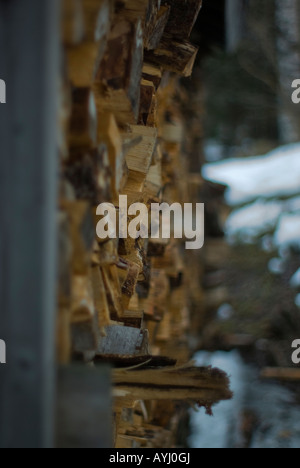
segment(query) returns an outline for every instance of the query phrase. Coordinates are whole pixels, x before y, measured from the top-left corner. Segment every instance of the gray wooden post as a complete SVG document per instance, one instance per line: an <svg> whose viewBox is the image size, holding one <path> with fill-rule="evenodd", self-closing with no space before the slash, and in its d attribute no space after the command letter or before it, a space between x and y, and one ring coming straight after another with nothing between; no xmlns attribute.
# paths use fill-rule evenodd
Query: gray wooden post
<svg viewBox="0 0 300 468"><path fill-rule="evenodd" d="M6 342L7 364L0 364L0 447L17 448L40 448L53 446L54 358L54 332L55 314L56 190L57 168L56 133L56 111L57 81L59 66L58 0L0 0L0 78L6 83L6 104L0 104L0 339Z"/></svg>

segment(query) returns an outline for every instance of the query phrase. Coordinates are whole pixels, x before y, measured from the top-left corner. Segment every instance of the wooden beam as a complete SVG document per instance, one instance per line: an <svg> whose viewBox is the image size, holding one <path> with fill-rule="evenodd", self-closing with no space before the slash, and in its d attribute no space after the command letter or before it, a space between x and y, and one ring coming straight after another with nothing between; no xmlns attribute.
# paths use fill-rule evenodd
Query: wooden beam
<svg viewBox="0 0 300 468"><path fill-rule="evenodd" d="M123 398L130 398L134 400L183 400L197 403L198 405L203 406L210 412L213 405L223 400L229 400L233 397L229 387L229 379L227 375L218 369L187 367L174 367L159 369L131 370L125 369L115 369L113 373L114 395Z"/></svg>
<svg viewBox="0 0 300 468"><path fill-rule="evenodd" d="M296 382L300 381L300 369L294 368L264 368L261 373L261 377L264 379L272 379L281 381L285 381Z"/></svg>

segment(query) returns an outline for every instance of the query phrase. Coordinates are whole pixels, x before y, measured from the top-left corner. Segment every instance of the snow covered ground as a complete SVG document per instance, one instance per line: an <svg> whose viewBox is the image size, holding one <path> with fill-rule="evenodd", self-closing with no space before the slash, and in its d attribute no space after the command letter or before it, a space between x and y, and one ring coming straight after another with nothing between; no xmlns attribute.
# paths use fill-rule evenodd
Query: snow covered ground
<svg viewBox="0 0 300 468"><path fill-rule="evenodd" d="M276 197L289 197L300 193L300 144L291 144L277 149L264 156L248 158L224 160L213 164L208 164L203 167L203 177L209 180L228 185L227 198L228 204L233 206L245 204L255 200L260 197L268 199Z"/></svg>
<svg viewBox="0 0 300 468"><path fill-rule="evenodd" d="M211 181L227 185L226 201L234 209L227 222L226 231L229 239L247 242L254 242L260 237L268 233L272 233L274 247L291 246L300 247L300 143L278 148L264 156L248 158L227 160L205 165L203 169L204 178Z"/></svg>
<svg viewBox="0 0 300 468"><path fill-rule="evenodd" d="M206 164L203 169L203 177L210 181L227 185L226 200L233 210L227 221L225 229L229 242L260 243L263 248L272 251L279 250L279 257L283 257L291 246L300 250L300 143L282 146L264 156L239 159L224 160L214 163ZM276 258L269 266L271 273L280 274L280 258ZM297 288L300 290L300 279Z"/></svg>
<svg viewBox="0 0 300 468"><path fill-rule="evenodd" d="M300 448L300 407L295 405L293 394L288 390L279 385L268 382L263 382L258 378L257 370L243 363L237 351L229 353L220 352L212 353L201 352L196 354L195 359L199 366L208 365L221 368L231 376L231 387L234 393L234 398L230 401L221 403L214 408L214 417L206 416L204 409L197 413L191 412L192 428L192 434L189 441L191 448L236 448L243 447L245 442L241 433L242 417L245 410L250 411L256 416L257 420L253 428L253 432L249 448Z"/></svg>

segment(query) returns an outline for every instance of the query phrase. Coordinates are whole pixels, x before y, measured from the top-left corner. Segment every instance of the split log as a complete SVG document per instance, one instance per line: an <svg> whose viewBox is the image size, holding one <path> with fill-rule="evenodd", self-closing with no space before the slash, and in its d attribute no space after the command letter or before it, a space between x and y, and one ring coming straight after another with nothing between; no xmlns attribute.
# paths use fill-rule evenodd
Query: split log
<svg viewBox="0 0 300 468"><path fill-rule="evenodd" d="M111 239L107 241L100 244L97 253L98 262L100 267L103 267L111 265L115 265L119 261L118 248L118 243L117 239Z"/></svg>
<svg viewBox="0 0 300 468"><path fill-rule="evenodd" d="M106 51L103 59L98 70L97 77L98 82L95 86L95 90L97 106L100 113L104 111L114 113L118 123L122 125L133 124L137 122L140 96L140 83L142 71L143 59L143 40L141 23L132 24L126 21L122 21L115 24L109 36Z"/></svg>
<svg viewBox="0 0 300 468"><path fill-rule="evenodd" d="M141 143L136 146L131 150L127 153L126 158L127 165L131 173L135 175L137 180L145 181L147 175L151 165L156 147L157 143L157 138L158 134L157 129L141 126L131 126L131 130L132 132L131 137L142 137Z"/></svg>
<svg viewBox="0 0 300 468"><path fill-rule="evenodd" d="M87 275L90 267L95 237L95 231L93 219L90 206L87 202L79 201L74 202L68 201L64 201L62 207L69 217L70 221L70 227L72 247L72 257L71 264L73 273L80 275Z"/></svg>
<svg viewBox="0 0 300 468"><path fill-rule="evenodd" d="M64 174L66 178L72 185L75 191L76 197L79 200L84 200L90 202L92 206L97 206L101 203L110 201L112 196L112 182L111 184L112 175L107 146L104 144L100 144L96 149L88 151L71 151L69 160L66 162L65 167Z"/></svg>
<svg viewBox="0 0 300 468"><path fill-rule="evenodd" d="M162 78L162 73L161 68L153 64L147 63L145 62L142 69L142 76L144 80L152 82L156 90L157 90L160 85Z"/></svg>
<svg viewBox="0 0 300 468"><path fill-rule="evenodd" d="M113 373L114 395L118 397L128 397L134 400L182 400L195 403L206 408L211 415L212 406L221 401L230 400L233 396L228 385L230 385L228 376L223 372L218 369L187 367L170 368L150 370L129 370L115 369Z"/></svg>
<svg viewBox="0 0 300 468"><path fill-rule="evenodd" d="M168 23L166 27L166 32L177 36L182 39L186 39L190 37L193 28L195 24L202 6L202 0L163 0L163 4L171 7L170 15Z"/></svg>
<svg viewBox="0 0 300 468"><path fill-rule="evenodd" d="M117 239L111 239L101 244L97 253L100 268L101 267L103 267L117 264L119 260L118 251L118 244Z"/></svg>
<svg viewBox="0 0 300 468"><path fill-rule="evenodd" d="M174 366L176 365L176 360L167 357L146 355L144 356L137 356L115 355L103 355L97 354L94 361L98 365L109 364L117 368L129 368L138 367L139 370L144 369L155 369Z"/></svg>
<svg viewBox="0 0 300 468"><path fill-rule="evenodd" d="M88 87L92 85L96 77L96 74L104 54L106 42L101 41L99 42L85 42L75 47L68 48L66 52L66 61L68 77L73 87Z"/></svg>
<svg viewBox="0 0 300 468"><path fill-rule="evenodd" d="M62 35L63 41L65 45L74 45L78 44L83 41L84 35L84 29L83 6L81 0L63 0L62 5Z"/></svg>
<svg viewBox="0 0 300 468"><path fill-rule="evenodd" d="M169 280L166 274L163 270L157 270L152 268L151 272L151 276L150 289L149 296L145 299L141 299L140 304L141 302L142 307L145 312L145 317L147 317L147 320L153 319L155 321L161 320L163 317L167 308L167 300L170 288Z"/></svg>
<svg viewBox="0 0 300 468"><path fill-rule="evenodd" d="M182 122L178 121L174 121L171 123L167 122L162 125L161 130L161 135L164 141L172 144L176 144L181 145L184 139L184 127Z"/></svg>
<svg viewBox="0 0 300 468"><path fill-rule="evenodd" d="M140 19L144 28L145 22L149 21L149 17L153 14L153 10L157 12L158 5L160 2L160 0L122 0L116 4L116 16L122 17L131 22L135 22Z"/></svg>
<svg viewBox="0 0 300 468"><path fill-rule="evenodd" d="M160 43L158 48L153 51L146 51L145 56L146 60L161 66L166 70L179 74L185 77L191 76L198 51L198 48L193 45L187 40L180 40L175 36L165 33Z"/></svg>
<svg viewBox="0 0 300 468"><path fill-rule="evenodd" d="M111 25L111 21L113 10L114 0L83 0L83 9L85 29L85 40L92 42L92 41L97 42L105 39L109 31Z"/></svg>
<svg viewBox="0 0 300 468"><path fill-rule="evenodd" d="M117 198L119 193L121 192L125 185L128 174L128 170L123 149L123 142L114 115L109 113L99 115L98 132L98 138L106 144L108 149L109 158L112 174L112 194L114 198Z"/></svg>
<svg viewBox="0 0 300 468"><path fill-rule="evenodd" d="M157 49L163 36L165 29L169 19L170 11L170 6L164 6L159 9L157 15L153 19L149 26L148 26L144 45L147 50L152 50Z"/></svg>
<svg viewBox="0 0 300 468"><path fill-rule="evenodd" d="M97 71L104 55L111 23L112 8L112 4L111 0L82 0L81 13L83 17L84 27L84 40L77 43L76 47L68 47L66 51L66 58L68 74L70 80L73 86L78 87L86 87L91 86L96 76Z"/></svg>
<svg viewBox="0 0 300 468"><path fill-rule="evenodd" d="M141 96L140 100L139 119L139 124L143 125L147 125L148 118L153 106L153 102L155 98L155 89L154 84L150 81L149 81L142 79L141 84Z"/></svg>
<svg viewBox="0 0 300 468"><path fill-rule="evenodd" d="M148 199L156 199L156 198L159 194L159 193L162 189L163 184L162 177L162 171L161 160L154 165L150 167L146 180L144 188L144 191Z"/></svg>
<svg viewBox="0 0 300 468"><path fill-rule="evenodd" d="M134 172L130 172L125 186L122 192L123 195L127 195L128 199L128 204L130 205L137 202L144 203L145 203L145 201L143 197L143 193L145 181L144 181L139 173Z"/></svg>
<svg viewBox="0 0 300 468"><path fill-rule="evenodd" d="M97 112L94 94L93 93L90 88L75 88L72 93L72 110L70 123L69 140L69 144L71 148L95 148L97 144Z"/></svg>
<svg viewBox="0 0 300 468"><path fill-rule="evenodd" d="M120 271L119 275L120 279L122 277L121 287L122 289L122 303L124 310L128 309L130 301L135 292L137 283L139 278L141 268L140 264L133 262L129 260L122 259L123 267ZM122 271L124 273L121 275Z"/></svg>
<svg viewBox="0 0 300 468"><path fill-rule="evenodd" d="M125 325L131 327L141 329L143 328L144 311L138 310L128 310L124 312L122 319ZM129 308L130 306L130 301L129 303Z"/></svg>
<svg viewBox="0 0 300 468"><path fill-rule="evenodd" d="M121 320L122 315L124 310L122 304L122 298L121 287L118 274L117 267L114 265L109 265L101 268L102 274L107 296L107 299L110 311L110 315L111 319L117 321Z"/></svg>
<svg viewBox="0 0 300 468"><path fill-rule="evenodd" d="M110 324L110 316L109 309L107 301L106 293L101 272L98 266L97 267L92 268L92 282L94 303L96 311L98 318L98 324L100 329L102 329Z"/></svg>
<svg viewBox="0 0 300 468"><path fill-rule="evenodd" d="M97 355L115 355L119 356L121 355L128 356L143 355L148 354L148 334L146 330L141 330L134 328L114 325L105 328L106 336L101 338L99 347L98 345Z"/></svg>
<svg viewBox="0 0 300 468"><path fill-rule="evenodd" d="M146 125L150 127L158 127L158 100L156 95L155 95L152 101L152 102L149 113L148 114L146 122Z"/></svg>

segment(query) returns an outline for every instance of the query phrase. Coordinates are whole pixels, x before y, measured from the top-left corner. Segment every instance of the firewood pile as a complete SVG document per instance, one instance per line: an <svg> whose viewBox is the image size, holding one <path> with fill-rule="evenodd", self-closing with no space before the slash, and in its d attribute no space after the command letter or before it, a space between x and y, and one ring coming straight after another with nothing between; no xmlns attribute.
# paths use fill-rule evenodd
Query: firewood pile
<svg viewBox="0 0 300 468"><path fill-rule="evenodd" d="M200 404L208 410L219 400L231 398L227 376L218 370L196 369L187 364L190 358L188 335L191 326L190 305L200 308L202 299L200 254L193 255L184 250L184 239L109 239L103 242L96 235L96 207L102 203L111 203L119 210L119 195L127 195L129 204L137 202L149 205L153 202L182 203L201 202L197 197L201 183L200 177L191 173L186 149L193 133L183 115L183 104L188 107L188 96L181 85L181 78L191 76L197 52L189 38L201 7L201 0L63 0L62 29L63 58L60 85L60 129L59 146L61 165L59 196L59 257L57 347L58 362L64 365L79 361L96 368L106 364L113 365L115 447L169 447L175 444L174 436L178 422L175 401L181 400Z"/></svg>

